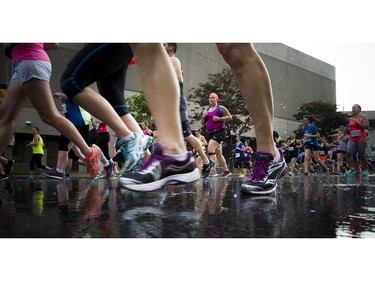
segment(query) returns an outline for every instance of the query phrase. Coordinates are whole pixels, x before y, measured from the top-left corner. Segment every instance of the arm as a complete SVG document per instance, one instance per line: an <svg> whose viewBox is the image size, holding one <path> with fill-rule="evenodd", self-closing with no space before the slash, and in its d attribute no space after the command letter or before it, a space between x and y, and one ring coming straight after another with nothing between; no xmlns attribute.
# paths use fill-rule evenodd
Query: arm
<svg viewBox="0 0 375 281"><path fill-rule="evenodd" d="M217 122L219 121L228 122L233 120L231 119L233 119L231 114L229 113L228 109L223 106L220 106L220 111L223 115L222 117L216 116L213 117L213 121Z"/></svg>
<svg viewBox="0 0 375 281"><path fill-rule="evenodd" d="M207 115L208 114L207 110L204 110L203 115L201 121L201 123L204 127L206 125L206 121Z"/></svg>
<svg viewBox="0 0 375 281"><path fill-rule="evenodd" d="M368 129L369 127L369 123L368 119L365 115L361 115L360 117L360 121L362 122L358 122L357 119L353 119L353 120L360 128L364 129Z"/></svg>
<svg viewBox="0 0 375 281"><path fill-rule="evenodd" d="M178 82L182 84L183 83L183 79L181 67L181 63L179 59L176 57L171 57L171 60L177 76L178 80Z"/></svg>

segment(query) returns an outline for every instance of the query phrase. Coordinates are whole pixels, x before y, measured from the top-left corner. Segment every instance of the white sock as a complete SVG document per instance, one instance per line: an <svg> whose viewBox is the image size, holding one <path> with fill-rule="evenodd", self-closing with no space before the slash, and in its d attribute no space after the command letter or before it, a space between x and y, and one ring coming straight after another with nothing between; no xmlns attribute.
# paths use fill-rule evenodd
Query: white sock
<svg viewBox="0 0 375 281"><path fill-rule="evenodd" d="M60 173L63 173L65 171L62 169L56 168L56 171Z"/></svg>
<svg viewBox="0 0 375 281"><path fill-rule="evenodd" d="M107 161L103 164L105 168L106 167L110 165L108 164L110 164L108 160L105 160Z"/></svg>
<svg viewBox="0 0 375 281"><path fill-rule="evenodd" d="M276 161L277 162L281 160L281 156L278 149L276 147L276 155L274 157L274 161Z"/></svg>
<svg viewBox="0 0 375 281"><path fill-rule="evenodd" d="M170 157L174 157L173 158L179 161L182 161L186 159L187 152L180 154L168 154L166 153L164 154Z"/></svg>

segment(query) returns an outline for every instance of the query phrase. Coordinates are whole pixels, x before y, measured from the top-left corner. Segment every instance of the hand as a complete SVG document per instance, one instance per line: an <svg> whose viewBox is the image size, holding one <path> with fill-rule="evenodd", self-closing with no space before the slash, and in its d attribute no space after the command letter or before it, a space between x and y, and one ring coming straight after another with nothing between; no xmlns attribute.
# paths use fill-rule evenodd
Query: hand
<svg viewBox="0 0 375 281"><path fill-rule="evenodd" d="M63 93L61 92L57 92L53 94L53 96L60 99L61 101L68 100L67 96Z"/></svg>
<svg viewBox="0 0 375 281"><path fill-rule="evenodd" d="M213 116L213 121L217 122L221 120L219 119L222 117L217 116Z"/></svg>

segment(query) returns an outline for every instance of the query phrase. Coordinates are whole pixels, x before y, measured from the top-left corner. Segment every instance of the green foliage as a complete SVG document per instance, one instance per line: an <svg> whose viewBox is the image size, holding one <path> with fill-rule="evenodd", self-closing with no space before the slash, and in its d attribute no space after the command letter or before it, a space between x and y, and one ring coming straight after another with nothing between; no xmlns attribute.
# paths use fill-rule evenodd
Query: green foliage
<svg viewBox="0 0 375 281"><path fill-rule="evenodd" d="M200 83L198 88L192 88L190 99L194 100L202 107L208 106L208 97L210 93L214 92L218 94L219 98L219 103L226 107L234 119L227 123L227 128L231 131L241 134L250 131L252 124L252 122L247 110L241 93L232 72L229 68L223 68L222 72L208 75L208 82L204 83ZM196 120L201 120L203 113L203 109L201 112L197 112L192 118Z"/></svg>
<svg viewBox="0 0 375 281"><path fill-rule="evenodd" d="M297 113L293 115L296 119L302 121L304 115L308 115L312 116L312 121L318 128L321 136L325 136L331 142L331 136L336 133L337 128L341 125L347 126L349 122L347 115L341 112L337 112L337 105L331 103L319 101L310 102L303 104L300 106ZM301 138L302 132L302 123L300 127L296 132L297 136Z"/></svg>
<svg viewBox="0 0 375 281"><path fill-rule="evenodd" d="M146 121L150 123L151 125L152 121L152 116L150 111L143 91L141 89L136 95L130 96L125 98L128 108L131 113L135 119L139 122Z"/></svg>

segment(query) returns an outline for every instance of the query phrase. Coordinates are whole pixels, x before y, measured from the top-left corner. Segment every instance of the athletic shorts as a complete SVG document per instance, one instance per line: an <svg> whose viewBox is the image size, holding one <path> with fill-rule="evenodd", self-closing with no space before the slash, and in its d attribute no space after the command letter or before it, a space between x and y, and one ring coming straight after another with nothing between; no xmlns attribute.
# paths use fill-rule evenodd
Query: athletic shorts
<svg viewBox="0 0 375 281"><path fill-rule="evenodd" d="M210 133L209 134L209 138L214 140L220 144L225 140L226 136L226 128L221 128L223 129L220 129L214 132Z"/></svg>
<svg viewBox="0 0 375 281"><path fill-rule="evenodd" d="M50 62L42 60L26 60L18 62L14 66L14 71L12 76L11 81L19 81L21 85L30 80L31 79L36 79L45 81L49 82L51 77L52 67Z"/></svg>

